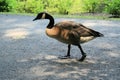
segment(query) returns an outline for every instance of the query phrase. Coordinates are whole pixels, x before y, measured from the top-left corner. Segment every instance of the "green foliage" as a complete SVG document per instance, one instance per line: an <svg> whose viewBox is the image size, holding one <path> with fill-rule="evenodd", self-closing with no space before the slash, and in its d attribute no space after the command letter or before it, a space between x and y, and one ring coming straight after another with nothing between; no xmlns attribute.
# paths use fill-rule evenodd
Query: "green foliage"
<svg viewBox="0 0 120 80"><path fill-rule="evenodd" d="M81 0L76 0L72 2L72 5L69 11L70 14L78 14L84 11L82 7L83 5L83 1Z"/></svg>
<svg viewBox="0 0 120 80"><path fill-rule="evenodd" d="M41 0L25 0L23 1L19 1L18 5L19 5L17 9L18 12L22 12L31 13L37 13L44 10L43 7L45 6L43 5Z"/></svg>
<svg viewBox="0 0 120 80"><path fill-rule="evenodd" d="M54 0L43 0L44 5L45 3L44 7L45 11L47 11L51 13L59 13L58 6L58 1Z"/></svg>
<svg viewBox="0 0 120 80"><path fill-rule="evenodd" d="M0 10L1 12L8 11L7 5L8 7L8 5L5 0L0 0Z"/></svg>
<svg viewBox="0 0 120 80"><path fill-rule="evenodd" d="M0 0L0 12L12 12L27 13L37 13L42 11L46 11L52 13L67 14L79 14L84 12L95 13L100 13L105 12L115 15L120 15L120 0Z"/></svg>
<svg viewBox="0 0 120 80"><path fill-rule="evenodd" d="M103 0L83 0L84 4L83 7L85 11L86 12L93 13L97 12L101 12L100 6L101 8L103 4Z"/></svg>
<svg viewBox="0 0 120 80"><path fill-rule="evenodd" d="M109 0L111 1L106 1L107 6L106 6L105 10L107 10L105 11L113 15L120 15L120 0Z"/></svg>
<svg viewBox="0 0 120 80"><path fill-rule="evenodd" d="M47 1L43 3L45 3L45 9L50 12L56 12L62 14L68 14L72 5L72 1L74 0L45 0Z"/></svg>
<svg viewBox="0 0 120 80"><path fill-rule="evenodd" d="M15 12L16 11L17 1L15 0L0 0L0 12L10 12L8 11L12 12Z"/></svg>
<svg viewBox="0 0 120 80"><path fill-rule="evenodd" d="M59 0L58 7L59 13L64 14L68 14L72 6L72 4L73 0Z"/></svg>

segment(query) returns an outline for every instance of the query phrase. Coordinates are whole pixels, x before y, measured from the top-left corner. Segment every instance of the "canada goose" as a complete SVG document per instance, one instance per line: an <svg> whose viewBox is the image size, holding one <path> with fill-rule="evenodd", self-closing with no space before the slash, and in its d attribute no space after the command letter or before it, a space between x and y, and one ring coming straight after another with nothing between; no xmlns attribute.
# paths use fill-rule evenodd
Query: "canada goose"
<svg viewBox="0 0 120 80"><path fill-rule="evenodd" d="M66 21L60 22L56 24L54 24L54 18L49 14L45 12L40 12L42 13L39 13L33 21L40 19L48 19L50 20L49 23L46 28L46 33L49 37L54 38L61 42L68 44L68 48L67 55L62 58L70 58L70 53L71 45L79 46L77 47L80 49L82 56L79 60L79 61L83 61L86 57L86 54L83 50L80 44L80 43L84 43L89 41L97 37L101 37L104 35L98 32L88 28L83 25L82 24L71 21Z"/></svg>

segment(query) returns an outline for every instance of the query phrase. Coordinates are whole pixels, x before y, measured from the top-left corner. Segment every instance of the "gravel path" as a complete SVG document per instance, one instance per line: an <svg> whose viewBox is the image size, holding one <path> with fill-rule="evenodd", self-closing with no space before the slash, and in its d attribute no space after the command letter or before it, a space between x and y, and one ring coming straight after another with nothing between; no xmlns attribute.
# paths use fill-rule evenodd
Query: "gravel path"
<svg viewBox="0 0 120 80"><path fill-rule="evenodd" d="M58 59L58 56L63 55L65 55L67 51L67 45L59 42L46 36L45 31L45 26L47 25L48 21L49 20L34 21L36 22L31 21L33 20L35 16L31 16L9 15L4 15L0 14L0 80L120 80L120 21L115 21L97 20L75 19L60 18L56 18L55 21L58 22L62 20L70 20L82 23L86 26L102 33L106 36L104 37L95 39L87 43L81 45L86 53L87 53L87 57L85 61L83 62L79 62L75 59L81 57L79 50L76 46L72 46L72 51L71 49L72 56L75 58L71 59L68 59L64 60Z"/></svg>

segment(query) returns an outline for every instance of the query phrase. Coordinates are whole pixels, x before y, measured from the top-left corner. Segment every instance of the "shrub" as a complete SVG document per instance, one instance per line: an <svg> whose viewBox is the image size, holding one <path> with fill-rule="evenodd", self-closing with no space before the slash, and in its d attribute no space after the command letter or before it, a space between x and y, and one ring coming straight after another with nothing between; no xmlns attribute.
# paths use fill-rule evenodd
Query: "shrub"
<svg viewBox="0 0 120 80"><path fill-rule="evenodd" d="M9 11L7 7L8 5L5 0L0 0L0 12Z"/></svg>
<svg viewBox="0 0 120 80"><path fill-rule="evenodd" d="M44 10L43 7L44 9L44 5L43 5L41 0L26 0L22 1L19 1L18 5L19 3L19 5L17 9L18 12L22 12L31 13L37 13Z"/></svg>
<svg viewBox="0 0 120 80"><path fill-rule="evenodd" d="M45 10L51 13L59 13L59 11L57 7L58 7L58 2L60 1L54 0L43 0L44 8Z"/></svg>
<svg viewBox="0 0 120 80"><path fill-rule="evenodd" d="M52 12L52 13L55 12L55 13L60 13L60 14L68 14L71 8L73 2L73 0L46 0L46 3L44 2L45 5L45 8L48 12ZM43 0L44 1L44 0Z"/></svg>
<svg viewBox="0 0 120 80"><path fill-rule="evenodd" d="M59 13L62 14L68 14L72 6L73 0L59 0L58 7Z"/></svg>
<svg viewBox="0 0 120 80"><path fill-rule="evenodd" d="M15 0L0 0L0 12L15 12L16 11L17 1Z"/></svg>
<svg viewBox="0 0 120 80"><path fill-rule="evenodd" d="M120 0L110 0L112 1L107 1L106 3L107 5L105 9L106 11L107 12L113 15L120 16Z"/></svg>
<svg viewBox="0 0 120 80"><path fill-rule="evenodd" d="M83 0L83 5L84 3L83 8L85 11L85 12L94 13L99 12L103 12L103 11L105 7L105 1L107 0Z"/></svg>
<svg viewBox="0 0 120 80"><path fill-rule="evenodd" d="M83 10L82 5L83 7L83 0L76 0L74 1L73 1L70 9L69 10L69 14L78 14L85 11Z"/></svg>

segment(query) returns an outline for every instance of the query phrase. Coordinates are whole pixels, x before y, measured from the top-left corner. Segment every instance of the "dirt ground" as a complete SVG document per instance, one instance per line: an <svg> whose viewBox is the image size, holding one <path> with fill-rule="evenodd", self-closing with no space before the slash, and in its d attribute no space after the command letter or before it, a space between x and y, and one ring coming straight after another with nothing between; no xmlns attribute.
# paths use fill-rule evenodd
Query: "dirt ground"
<svg viewBox="0 0 120 80"><path fill-rule="evenodd" d="M87 54L86 60L82 62L78 62L76 59L80 58L81 56L79 49L75 46L72 46L71 55L72 53L73 59L68 59L62 60L58 58L58 56L63 55L65 55L67 51L67 45L59 42L46 36L45 31L46 25L47 25L49 21L47 20L42 20L33 22L32 20L33 20L35 16L31 16L11 15L0 14L0 80L120 80L120 21L100 20L75 19L67 18L55 18L56 23L63 20L70 20L74 21L79 22L90 28L100 32L104 34L104 37L98 38L95 39L87 43L83 44L82 45L82 46L84 50Z"/></svg>

